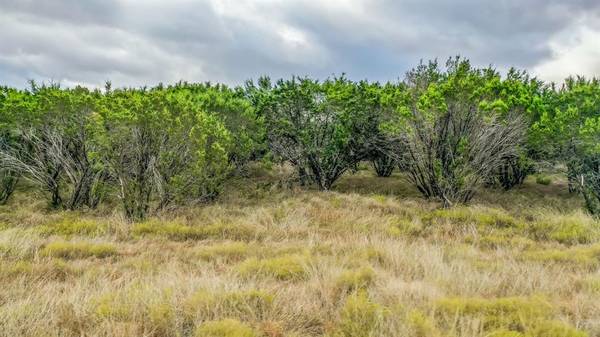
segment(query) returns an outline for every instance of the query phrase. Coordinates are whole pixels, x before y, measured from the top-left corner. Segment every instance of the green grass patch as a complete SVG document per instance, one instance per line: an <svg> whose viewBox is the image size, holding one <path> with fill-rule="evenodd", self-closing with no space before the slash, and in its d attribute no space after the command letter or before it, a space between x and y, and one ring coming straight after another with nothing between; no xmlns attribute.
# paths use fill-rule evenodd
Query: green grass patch
<svg viewBox="0 0 600 337"><path fill-rule="evenodd" d="M360 291L349 296L346 300L340 314L340 319L337 323L333 331L329 336L334 337L354 337L377 336L377 331L385 319L386 311L384 307L371 301L365 291Z"/></svg>
<svg viewBox="0 0 600 337"><path fill-rule="evenodd" d="M376 276L375 271L370 267L364 267L357 270L352 270L343 272L340 276L338 276L335 282L335 293L338 295L348 294L349 293L360 290L365 290L374 283Z"/></svg>
<svg viewBox="0 0 600 337"><path fill-rule="evenodd" d="M522 252L521 259L546 263L553 263L564 264L570 266L589 268L596 268L600 263L600 245L593 245L595 246L573 247L566 249L551 249L533 250Z"/></svg>
<svg viewBox="0 0 600 337"><path fill-rule="evenodd" d="M102 258L117 255L117 250L115 246L111 244L99 244L83 242L51 242L42 249L41 254L45 256L67 259L79 259L91 257Z"/></svg>
<svg viewBox="0 0 600 337"><path fill-rule="evenodd" d="M37 227L39 231L42 235L60 235L69 237L72 236L90 236L90 237L102 235L106 233L108 229L107 223L86 219L79 219L75 217L68 217L58 222Z"/></svg>
<svg viewBox="0 0 600 337"><path fill-rule="evenodd" d="M552 182L552 181L551 177L544 175L537 175L536 178L536 183L541 185L545 185L546 186L551 184Z"/></svg>
<svg viewBox="0 0 600 337"><path fill-rule="evenodd" d="M527 337L531 336L540 337L549 336L581 337L588 336L583 332L579 331L563 323L553 320L556 311L550 303L540 297L508 297L494 299L472 298L446 298L438 301L437 309L441 319L447 329L459 332L464 328L471 329L475 328L487 332L486 336L518 336Z"/></svg>
<svg viewBox="0 0 600 337"><path fill-rule="evenodd" d="M237 320L231 319L223 319L225 320L211 321L204 323L197 328L195 333L195 337L259 337L259 334L249 326Z"/></svg>
<svg viewBox="0 0 600 337"><path fill-rule="evenodd" d="M247 278L255 276L270 277L280 280L298 280L308 278L308 272L307 268L310 260L307 256L301 255L284 255L279 257L263 259L253 258L248 259L237 266L238 273L242 276Z"/></svg>

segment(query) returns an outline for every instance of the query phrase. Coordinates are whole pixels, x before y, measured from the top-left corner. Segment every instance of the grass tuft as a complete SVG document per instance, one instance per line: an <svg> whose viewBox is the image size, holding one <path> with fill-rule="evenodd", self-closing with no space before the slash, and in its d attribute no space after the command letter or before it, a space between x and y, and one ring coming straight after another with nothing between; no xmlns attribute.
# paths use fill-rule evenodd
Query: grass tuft
<svg viewBox="0 0 600 337"><path fill-rule="evenodd" d="M365 290L374 283L376 276L375 271L370 267L364 267L357 270L346 271L341 274L336 280L335 285L335 293L338 295L342 295L350 293L356 291L361 290Z"/></svg>
<svg viewBox="0 0 600 337"><path fill-rule="evenodd" d="M116 247L112 244L98 244L83 242L59 242L51 242L42 249L41 255L67 259L79 259L91 257L104 258L116 255L117 251Z"/></svg>
<svg viewBox="0 0 600 337"><path fill-rule="evenodd" d="M307 265L309 264L309 258L302 255L284 255L279 257L263 259L251 258L241 263L237 268L238 271L241 276L246 278L255 276L270 277L280 280L298 280L305 279L308 275Z"/></svg>
<svg viewBox="0 0 600 337"><path fill-rule="evenodd" d="M342 309L339 321L330 337L358 337L373 336L377 335L377 331L384 319L385 313L385 309L380 305L371 301L365 291L360 291L348 297Z"/></svg>
<svg viewBox="0 0 600 337"><path fill-rule="evenodd" d="M197 337L259 337L258 333L253 329L249 326L237 320L231 319L225 319L218 321L211 321L204 323L199 327L197 329L195 335Z"/></svg>

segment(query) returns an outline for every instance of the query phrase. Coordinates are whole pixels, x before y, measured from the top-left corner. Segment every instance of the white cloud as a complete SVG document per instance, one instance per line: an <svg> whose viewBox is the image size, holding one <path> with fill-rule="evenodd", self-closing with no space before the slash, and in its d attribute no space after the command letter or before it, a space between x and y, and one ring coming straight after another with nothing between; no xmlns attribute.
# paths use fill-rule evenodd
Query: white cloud
<svg viewBox="0 0 600 337"><path fill-rule="evenodd" d="M588 77L600 77L600 31L584 26L569 30L558 35L548 43L552 51L552 55L550 59L544 61L533 69L533 72L541 78L559 83L570 75L584 75Z"/></svg>

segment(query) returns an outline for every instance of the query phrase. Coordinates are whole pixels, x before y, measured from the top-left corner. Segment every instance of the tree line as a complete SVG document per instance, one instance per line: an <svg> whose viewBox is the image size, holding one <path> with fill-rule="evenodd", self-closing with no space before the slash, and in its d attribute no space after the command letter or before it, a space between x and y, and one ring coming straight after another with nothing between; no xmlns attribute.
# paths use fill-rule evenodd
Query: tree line
<svg viewBox="0 0 600 337"><path fill-rule="evenodd" d="M104 89L64 88L54 84L31 84L27 90L0 87L0 204L8 200L20 181L25 180L46 196L51 207L75 210L94 209L101 203L116 196L127 219L140 220L152 213L185 204L209 202L219 195L226 180L244 169L249 162L259 160L288 163L294 167L299 183L327 190L346 172L354 170L360 162L370 161L379 176L389 176L397 167L426 198L439 200L446 207L469 202L480 186L508 189L518 185L542 163L566 164L570 191L581 194L589 212L600 217L600 81L572 76L559 86L541 81L513 68L503 76L493 68L476 68L466 59L455 56L442 65L436 61L422 62L407 73L403 80L393 83L350 81L344 75L320 81L300 76L274 81L265 76L234 89L220 84L183 82L166 86L113 89L108 82Z"/></svg>

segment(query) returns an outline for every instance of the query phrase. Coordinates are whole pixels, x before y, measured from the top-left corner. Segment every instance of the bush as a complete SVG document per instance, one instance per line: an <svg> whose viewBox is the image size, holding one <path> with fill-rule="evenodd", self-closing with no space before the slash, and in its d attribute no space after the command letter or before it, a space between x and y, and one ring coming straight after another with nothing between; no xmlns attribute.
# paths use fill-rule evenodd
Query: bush
<svg viewBox="0 0 600 337"><path fill-rule="evenodd" d="M98 244L82 242L52 242L45 246L41 252L42 255L68 259L78 259L90 257L103 258L116 255L117 254L117 250L115 246L111 244Z"/></svg>
<svg viewBox="0 0 600 337"><path fill-rule="evenodd" d="M311 79L295 77L288 81L280 80L273 87L268 79L260 79L258 89L250 83L249 91L254 93L260 115L264 117L269 147L274 154L283 160L292 164L298 172L301 183L308 179L323 190L328 190L343 173L355 167L362 160L366 158L377 132L381 109L379 93L379 85L365 82L354 83L342 77L327 80L322 83Z"/></svg>
<svg viewBox="0 0 600 337"><path fill-rule="evenodd" d="M400 146L396 149L396 155L407 171L409 179L426 198L436 198L442 201L445 207L467 202L472 198L477 187L504 163L504 158L516 156L518 148L524 137L526 126L522 117L495 97L490 84L499 81L500 75L492 69L474 69L467 60L457 58L448 60L446 70L441 72L436 62L431 62L427 65L422 64L408 73L405 81L406 93L399 93L397 112L385 126L390 136L395 139ZM495 100L493 107L488 107L488 99Z"/></svg>
<svg viewBox="0 0 600 337"><path fill-rule="evenodd" d="M241 263L237 268L240 275L244 277L251 277L256 276L271 277L280 280L296 280L305 279L308 275L307 265L310 262L306 256L296 255L284 255L284 256L267 259L263 259L251 258Z"/></svg>
<svg viewBox="0 0 600 337"><path fill-rule="evenodd" d="M102 150L103 159L112 174L119 183L119 195L126 218L137 220L143 219L151 209L161 210L173 203L177 203L184 200L205 201L216 197L229 170L227 150L231 140L230 134L218 118L201 109L185 91L169 91L160 86L149 90L124 89L106 92L103 98L97 122L100 135L97 140ZM158 201L152 206L152 200Z"/></svg>
<svg viewBox="0 0 600 337"><path fill-rule="evenodd" d="M199 327L197 329L195 335L197 337L259 337L258 333L253 329L247 325L239 321L232 319L225 319L218 321L211 321L204 323Z"/></svg>

